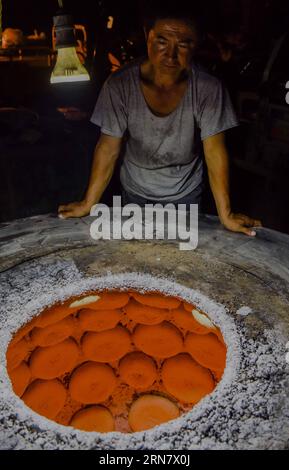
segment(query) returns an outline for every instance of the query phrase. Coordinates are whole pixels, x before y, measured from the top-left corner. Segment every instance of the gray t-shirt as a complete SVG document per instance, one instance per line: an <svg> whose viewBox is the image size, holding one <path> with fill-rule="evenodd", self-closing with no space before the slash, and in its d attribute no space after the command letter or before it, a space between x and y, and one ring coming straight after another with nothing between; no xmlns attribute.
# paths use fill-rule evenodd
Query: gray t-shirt
<svg viewBox="0 0 289 470"><path fill-rule="evenodd" d="M199 186L202 181L203 165L200 149L200 141L238 125L238 123L228 94L218 79L193 66L190 73L188 87L178 107L171 113L164 117L158 117L151 111L146 102L141 88L140 75L140 59L129 64L110 76L104 84L97 101L91 120L95 124L100 127L102 133L116 137L126 137L123 161L120 172L121 182L125 190L151 200L177 200L187 195Z"/></svg>

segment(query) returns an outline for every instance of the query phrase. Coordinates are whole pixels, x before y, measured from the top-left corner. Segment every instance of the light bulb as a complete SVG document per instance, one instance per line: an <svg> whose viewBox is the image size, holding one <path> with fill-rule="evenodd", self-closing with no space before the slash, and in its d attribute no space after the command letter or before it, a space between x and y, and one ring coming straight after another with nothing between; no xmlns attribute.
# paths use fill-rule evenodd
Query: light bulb
<svg viewBox="0 0 289 470"><path fill-rule="evenodd" d="M51 77L50 82L53 84L57 83L85 81L91 80L87 71L80 61L77 54L75 47L66 47L64 48L59 48L58 51L56 63L53 71Z"/></svg>
<svg viewBox="0 0 289 470"><path fill-rule="evenodd" d="M51 76L50 81L52 84L59 83L64 83L86 81L90 80L89 74L85 68L81 63L76 51L76 41L73 23L71 15L63 14L61 11L60 14L56 15L53 20L55 31L55 38L56 40L55 45L58 52L55 66Z"/></svg>

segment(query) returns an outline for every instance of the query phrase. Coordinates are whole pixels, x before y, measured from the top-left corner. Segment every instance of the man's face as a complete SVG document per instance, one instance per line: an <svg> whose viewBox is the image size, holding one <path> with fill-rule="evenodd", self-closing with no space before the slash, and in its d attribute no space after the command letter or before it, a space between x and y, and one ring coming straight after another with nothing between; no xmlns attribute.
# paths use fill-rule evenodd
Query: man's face
<svg viewBox="0 0 289 470"><path fill-rule="evenodd" d="M189 69L194 49L195 49L197 41L197 36L190 26L181 20L167 19L157 21L154 27L149 32L147 42L149 60L153 64L155 68L161 71L162 73L172 75L178 75L181 71Z"/></svg>

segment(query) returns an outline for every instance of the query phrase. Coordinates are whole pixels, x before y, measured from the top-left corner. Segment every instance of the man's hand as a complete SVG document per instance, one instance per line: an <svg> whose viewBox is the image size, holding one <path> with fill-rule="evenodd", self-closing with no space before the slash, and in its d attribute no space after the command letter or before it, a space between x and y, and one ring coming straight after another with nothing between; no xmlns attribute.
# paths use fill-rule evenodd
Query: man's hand
<svg viewBox="0 0 289 470"><path fill-rule="evenodd" d="M224 227L233 232L240 232L252 237L256 236L256 231L251 228L262 226L261 222L242 214L235 214L231 212L231 207L229 193L229 159L225 143L224 133L219 133L204 140L203 143L205 157L208 169L209 180L220 220Z"/></svg>
<svg viewBox="0 0 289 470"><path fill-rule="evenodd" d="M220 219L224 227L231 231L236 232L240 232L252 237L256 236L256 231L251 229L254 227L261 227L262 225L260 220L253 219L247 216L242 214L237 214L231 213L227 216Z"/></svg>
<svg viewBox="0 0 289 470"><path fill-rule="evenodd" d="M58 209L58 217L64 219L73 217L77 218L78 217L82 217L88 215L89 215L91 207L85 201L81 201L79 202L75 202L64 205L60 205Z"/></svg>

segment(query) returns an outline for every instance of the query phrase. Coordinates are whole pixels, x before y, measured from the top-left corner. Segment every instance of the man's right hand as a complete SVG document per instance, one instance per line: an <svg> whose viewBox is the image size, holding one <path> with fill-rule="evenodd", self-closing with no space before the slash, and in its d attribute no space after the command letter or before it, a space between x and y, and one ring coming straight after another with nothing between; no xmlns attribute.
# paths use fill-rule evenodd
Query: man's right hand
<svg viewBox="0 0 289 470"><path fill-rule="evenodd" d="M85 216L90 214L90 212L91 206L89 205L84 201L79 201L81 202L75 202L64 205L60 205L58 209L58 217L63 219L70 218L76 218Z"/></svg>

